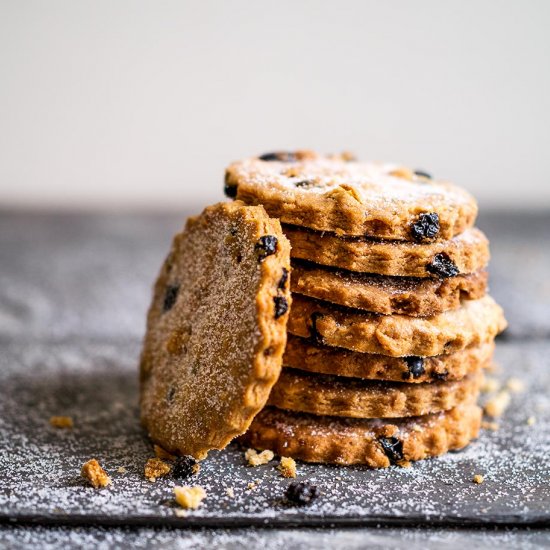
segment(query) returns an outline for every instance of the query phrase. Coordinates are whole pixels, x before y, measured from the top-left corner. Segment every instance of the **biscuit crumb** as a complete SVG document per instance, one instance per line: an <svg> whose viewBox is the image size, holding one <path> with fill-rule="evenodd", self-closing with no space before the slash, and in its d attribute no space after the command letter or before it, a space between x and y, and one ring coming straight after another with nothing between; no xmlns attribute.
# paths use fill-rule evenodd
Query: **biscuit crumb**
<svg viewBox="0 0 550 550"><path fill-rule="evenodd" d="M498 431L500 426L497 422L493 422L484 420L481 424L481 428L492 431Z"/></svg>
<svg viewBox="0 0 550 550"><path fill-rule="evenodd" d="M159 459L163 460L174 461L176 458L176 456L169 453L164 449L158 445L154 444L154 450L155 456Z"/></svg>
<svg viewBox="0 0 550 550"><path fill-rule="evenodd" d="M174 488L175 500L184 510L193 510L199 507L206 496L205 490L200 486L179 486Z"/></svg>
<svg viewBox="0 0 550 550"><path fill-rule="evenodd" d="M118 473L123 474L127 472L127 469L126 468L121 466L117 470Z"/></svg>
<svg viewBox="0 0 550 550"><path fill-rule="evenodd" d="M195 475L199 473L201 467L199 463L198 462L194 464L191 469L192 475Z"/></svg>
<svg viewBox="0 0 550 550"><path fill-rule="evenodd" d="M409 169L404 167L400 167L390 172L389 175L392 176L402 178L411 181L414 179L414 175L413 171Z"/></svg>
<svg viewBox="0 0 550 550"><path fill-rule="evenodd" d="M404 460L400 460L397 465L402 468L411 468L412 466L412 465L411 461Z"/></svg>
<svg viewBox="0 0 550 550"><path fill-rule="evenodd" d="M71 429L74 425L72 417L68 416L52 416L49 420L50 425L56 428L65 429Z"/></svg>
<svg viewBox="0 0 550 550"><path fill-rule="evenodd" d="M510 403L511 399L509 392L505 390L503 390L489 400L485 405L484 410L486 414L494 418L502 415Z"/></svg>
<svg viewBox="0 0 550 550"><path fill-rule="evenodd" d="M178 508L174 510L175 515L178 517L186 517L188 516L188 512L186 510L179 508Z"/></svg>
<svg viewBox="0 0 550 550"><path fill-rule="evenodd" d="M492 393L497 392L501 388L501 384L497 378L491 377L486 376L483 381L480 390L483 393Z"/></svg>
<svg viewBox="0 0 550 550"><path fill-rule="evenodd" d="M235 493L233 488L229 487L230 488L226 488L226 493L230 498L234 498L235 497Z"/></svg>
<svg viewBox="0 0 550 550"><path fill-rule="evenodd" d="M253 482L249 482L247 485L247 489L249 490L253 490L257 488L260 482L261 481L257 480Z"/></svg>
<svg viewBox="0 0 550 550"><path fill-rule="evenodd" d="M513 377L509 379L508 380L506 384L506 388L513 393L521 393L525 391L525 385L524 381L518 378L514 377Z"/></svg>
<svg viewBox="0 0 550 550"><path fill-rule="evenodd" d="M171 471L171 466L167 464L158 458L150 458L145 465L144 470L145 477L151 482L155 482L158 477L161 477L167 474Z"/></svg>
<svg viewBox="0 0 550 550"><path fill-rule="evenodd" d="M526 422L528 426L531 426L535 424L536 422L536 418L533 416L529 416L531 417L528 417Z"/></svg>
<svg viewBox="0 0 550 550"><path fill-rule="evenodd" d="M81 476L88 481L90 485L97 489L98 488L105 487L111 484L111 480L105 471L100 465L96 459L91 459L82 466L81 472Z"/></svg>
<svg viewBox="0 0 550 550"><path fill-rule="evenodd" d="M254 449L250 448L245 451L245 458L250 466L257 466L266 464L274 458L274 453L270 450L265 450L259 453Z"/></svg>
<svg viewBox="0 0 550 550"><path fill-rule="evenodd" d="M278 466L279 471L280 471L282 476L286 478L296 478L296 463L294 459L290 457L281 457L280 462Z"/></svg>
<svg viewBox="0 0 550 550"><path fill-rule="evenodd" d="M484 481L484 476L480 474L475 474L473 477L473 482L477 484L482 484Z"/></svg>

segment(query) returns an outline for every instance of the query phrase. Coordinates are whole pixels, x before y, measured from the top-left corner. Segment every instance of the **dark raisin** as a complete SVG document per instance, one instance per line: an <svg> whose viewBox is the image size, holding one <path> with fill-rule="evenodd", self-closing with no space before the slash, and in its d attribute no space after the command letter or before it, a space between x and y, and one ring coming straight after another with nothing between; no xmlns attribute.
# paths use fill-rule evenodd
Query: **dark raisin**
<svg viewBox="0 0 550 550"><path fill-rule="evenodd" d="M438 235L440 227L438 213L424 213L419 215L418 219L411 225L411 234L414 240L419 242L432 239Z"/></svg>
<svg viewBox="0 0 550 550"><path fill-rule="evenodd" d="M426 270L440 278L448 278L453 277L459 274L459 271L457 267L447 254L443 253L436 254L431 263L426 266Z"/></svg>
<svg viewBox="0 0 550 550"><path fill-rule="evenodd" d="M166 395L166 399L168 403L172 402L175 396L176 391L175 387L170 387L167 392Z"/></svg>
<svg viewBox="0 0 550 550"><path fill-rule="evenodd" d="M295 153L291 152L273 152L271 153L267 153L260 156L258 158L263 161L275 161L288 162L292 162L297 161Z"/></svg>
<svg viewBox="0 0 550 550"><path fill-rule="evenodd" d="M312 340L320 344L323 344L323 337L319 332L317 328L317 320L323 317L323 314L319 312L315 312L311 314L310 320L310 324L309 329Z"/></svg>
<svg viewBox="0 0 550 550"><path fill-rule="evenodd" d="M317 486L304 482L292 482L287 488L285 492L285 496L287 500L293 503L301 505L309 504L313 500L317 498L320 494L320 492Z"/></svg>
<svg viewBox="0 0 550 550"><path fill-rule="evenodd" d="M278 241L276 237L271 235L267 235L260 237L255 246L255 250L260 262L268 256L276 253Z"/></svg>
<svg viewBox="0 0 550 550"><path fill-rule="evenodd" d="M237 185L233 185L225 184L224 189L224 194L229 198L235 198L237 195L238 187Z"/></svg>
<svg viewBox="0 0 550 550"><path fill-rule="evenodd" d="M391 464L395 464L403 460L404 457L403 452L403 444L398 438L394 437L380 437L378 439L383 449Z"/></svg>
<svg viewBox="0 0 550 550"><path fill-rule="evenodd" d="M169 311L174 305L176 301L180 287L179 285L169 285L166 289L164 298L163 307L164 312Z"/></svg>
<svg viewBox="0 0 550 550"><path fill-rule="evenodd" d="M282 275L280 280L279 281L278 285L278 289L285 290L288 279L288 277L289 273L287 269L283 267L282 270Z"/></svg>
<svg viewBox="0 0 550 550"><path fill-rule="evenodd" d="M313 180L303 180L294 183L295 187L301 188L303 187L307 188L308 187L312 187L315 185L315 181Z"/></svg>
<svg viewBox="0 0 550 550"><path fill-rule="evenodd" d="M432 378L435 380L442 381L446 380L449 374L448 372L442 372L440 373L434 373L432 374Z"/></svg>
<svg viewBox="0 0 550 550"><path fill-rule="evenodd" d="M423 170L415 170L414 173L417 176L428 179L432 179L432 178L431 174Z"/></svg>
<svg viewBox="0 0 550 550"><path fill-rule="evenodd" d="M288 302L286 298L280 296L276 296L275 298L274 296L275 312L274 316L276 320L277 319L284 315L288 310Z"/></svg>
<svg viewBox="0 0 550 550"><path fill-rule="evenodd" d="M193 457L189 456L183 456L181 457L177 457L174 463L172 470L172 476L177 479L183 479L187 478L193 474L193 469L197 462Z"/></svg>
<svg viewBox="0 0 550 550"><path fill-rule="evenodd" d="M412 356L403 358L407 365L408 372L403 375L403 379L412 378L419 378L425 371L424 364L424 360L422 357Z"/></svg>

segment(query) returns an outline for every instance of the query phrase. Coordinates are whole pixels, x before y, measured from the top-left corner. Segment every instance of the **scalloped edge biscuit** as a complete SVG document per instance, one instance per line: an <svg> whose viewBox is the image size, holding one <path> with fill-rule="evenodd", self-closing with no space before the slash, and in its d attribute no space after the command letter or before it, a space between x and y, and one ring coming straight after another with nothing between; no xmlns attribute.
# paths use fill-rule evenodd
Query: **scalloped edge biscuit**
<svg viewBox="0 0 550 550"><path fill-rule="evenodd" d="M340 348L320 345L310 340L289 334L283 358L283 366L311 372L347 377L413 383L421 383L439 380L453 380L460 379L479 368L488 369L491 365L495 345L492 341L477 347L471 347L450 354L427 357L393 357L386 355L356 352Z"/></svg>
<svg viewBox="0 0 550 550"><path fill-rule="evenodd" d="M270 219L262 207L251 207L237 201L208 206L200 216L189 218L184 231L176 235L155 285L141 357L141 420L152 440L171 453L189 455L202 460L210 449L222 449L236 436L245 432L257 412L262 409L280 372L286 339L286 326L291 298L288 283L290 246L281 229L279 221Z"/></svg>
<svg viewBox="0 0 550 550"><path fill-rule="evenodd" d="M402 464L444 454L449 451L463 448L478 436L481 422L482 410L474 404L466 404L442 413L404 419L346 419L291 412L269 407L259 413L246 434L239 439L246 445L259 449L269 449L278 454L307 462L346 465L360 464L373 468L384 468L394 464Z"/></svg>
<svg viewBox="0 0 550 550"><path fill-rule="evenodd" d="M486 236L477 228L472 228L449 240L425 244L405 242L387 242L364 238L340 237L334 234L310 231L285 224L282 229L292 245L291 257L306 260L319 264L356 272L394 276L429 278L437 277L427 269L438 254L443 254L452 261L460 274L467 274L479 271L486 267L490 259L489 242Z"/></svg>
<svg viewBox="0 0 550 550"><path fill-rule="evenodd" d="M480 369L475 372L459 380L414 384L395 382L370 381L317 374L291 369L284 369L271 392L268 404L282 409L319 415L336 416L355 418L389 418L417 416L448 410L464 402L472 402L477 398L483 376Z"/></svg>
<svg viewBox="0 0 550 550"><path fill-rule="evenodd" d="M226 170L225 181L226 193L249 204L262 204L270 215L285 222L321 231L330 231L348 235L367 235L385 239L413 241L412 227L424 214L438 215L437 230L431 239L449 239L474 225L477 214L477 204L474 198L464 189L446 182L436 181L403 169L396 165L370 162L360 163L338 155L328 157L309 151L297 151L289 153L273 153L232 163Z"/></svg>
<svg viewBox="0 0 550 550"><path fill-rule="evenodd" d="M497 334L506 328L507 324L501 307L488 295L481 299L463 302L461 308L425 318L400 315L381 315L349 309L295 294L287 328L289 333L306 338L310 337L319 343L365 353L377 353L396 357L413 356L433 356L460 350L492 341Z"/></svg>

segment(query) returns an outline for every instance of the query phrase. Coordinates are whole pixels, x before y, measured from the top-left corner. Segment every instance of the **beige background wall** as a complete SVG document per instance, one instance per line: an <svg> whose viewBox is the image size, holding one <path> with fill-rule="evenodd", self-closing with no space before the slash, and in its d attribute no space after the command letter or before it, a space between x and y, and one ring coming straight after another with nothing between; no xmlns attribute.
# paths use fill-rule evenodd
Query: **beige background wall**
<svg viewBox="0 0 550 550"><path fill-rule="evenodd" d="M280 148L310 147L327 152L350 148L361 157L400 161L457 181L473 191L485 207L550 207L550 0L226 1L166 1L82 0L50 1L0 0L0 204L62 207L175 208L220 199L223 166L233 159Z"/></svg>

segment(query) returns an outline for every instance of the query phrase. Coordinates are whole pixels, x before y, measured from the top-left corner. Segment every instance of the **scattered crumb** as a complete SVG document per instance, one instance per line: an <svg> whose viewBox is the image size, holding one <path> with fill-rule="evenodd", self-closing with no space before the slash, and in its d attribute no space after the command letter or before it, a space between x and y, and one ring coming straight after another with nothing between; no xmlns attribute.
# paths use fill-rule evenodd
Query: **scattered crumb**
<svg viewBox="0 0 550 550"><path fill-rule="evenodd" d="M50 425L56 428L67 429L71 429L74 425L72 417L68 416L52 416L49 421Z"/></svg>
<svg viewBox="0 0 550 550"><path fill-rule="evenodd" d="M235 493L233 488L226 488L226 493L230 498L234 498L235 497Z"/></svg>
<svg viewBox="0 0 550 550"><path fill-rule="evenodd" d="M404 468L411 468L412 466L412 465L411 461L403 460L398 462L398 466Z"/></svg>
<svg viewBox="0 0 550 550"><path fill-rule="evenodd" d="M105 487L111 484L111 480L105 471L100 465L96 459L91 459L82 466L81 472L81 476L84 478L95 488Z"/></svg>
<svg viewBox="0 0 550 550"><path fill-rule="evenodd" d="M127 472L127 469L126 468L121 466L117 470L118 473L123 474Z"/></svg>
<svg viewBox="0 0 550 550"><path fill-rule="evenodd" d="M536 422L536 418L533 416L529 416L531 417L528 417L526 422L528 426L531 426L535 424Z"/></svg>
<svg viewBox="0 0 550 550"><path fill-rule="evenodd" d="M278 468L281 473L283 477L290 478L296 478L296 463L294 459L289 457L281 457L280 462Z"/></svg>
<svg viewBox="0 0 550 550"><path fill-rule="evenodd" d="M259 483L260 483L260 480L256 480L253 482L249 482L247 485L247 489L249 490L253 490L257 488Z"/></svg>
<svg viewBox="0 0 550 550"><path fill-rule="evenodd" d="M194 464L191 469L192 470L192 474L195 475L199 472L201 467L199 463L198 462Z"/></svg>
<svg viewBox="0 0 550 550"><path fill-rule="evenodd" d="M514 377L513 377L508 380L506 384L506 388L513 393L521 393L525 391L525 386L526 388L524 381L518 378Z"/></svg>
<svg viewBox="0 0 550 550"><path fill-rule="evenodd" d="M484 476L480 474L475 474L473 477L473 482L477 484L482 484L484 481Z"/></svg>
<svg viewBox="0 0 550 550"><path fill-rule="evenodd" d="M501 387L501 383L495 378L486 376L482 384L481 389L481 393L493 393L498 391Z"/></svg>
<svg viewBox="0 0 550 550"><path fill-rule="evenodd" d="M174 488L175 500L184 510L193 510L199 507L206 496L205 490L199 486L183 486Z"/></svg>
<svg viewBox="0 0 550 550"><path fill-rule="evenodd" d="M176 456L169 453L161 447L155 444L154 446L154 450L155 456L159 459L163 460L174 461L176 458Z"/></svg>
<svg viewBox="0 0 550 550"><path fill-rule="evenodd" d="M412 181L414 178L414 174L411 170L407 168L401 167L391 171L389 175L396 177L403 178Z"/></svg>
<svg viewBox="0 0 550 550"><path fill-rule="evenodd" d="M250 448L245 451L245 458L250 466L257 466L266 464L274 458L274 453L270 450L265 450L259 453L254 449Z"/></svg>
<svg viewBox="0 0 550 550"><path fill-rule="evenodd" d="M502 390L488 401L485 405L484 409L486 414L494 418L501 416L509 405L511 400L509 392L505 390Z"/></svg>
<svg viewBox="0 0 550 550"><path fill-rule="evenodd" d="M145 465L144 470L144 474L147 479L152 482L156 481L157 478L163 476L167 474L171 471L171 466L167 464L159 458L150 458Z"/></svg>
<svg viewBox="0 0 550 550"><path fill-rule="evenodd" d="M498 431L500 426L497 422L487 421L488 420L483 420L481 424L481 428L489 430L492 431Z"/></svg>
<svg viewBox="0 0 550 550"><path fill-rule="evenodd" d="M188 516L188 512L185 510L180 508L176 508L174 511L175 515L178 517L186 517Z"/></svg>

